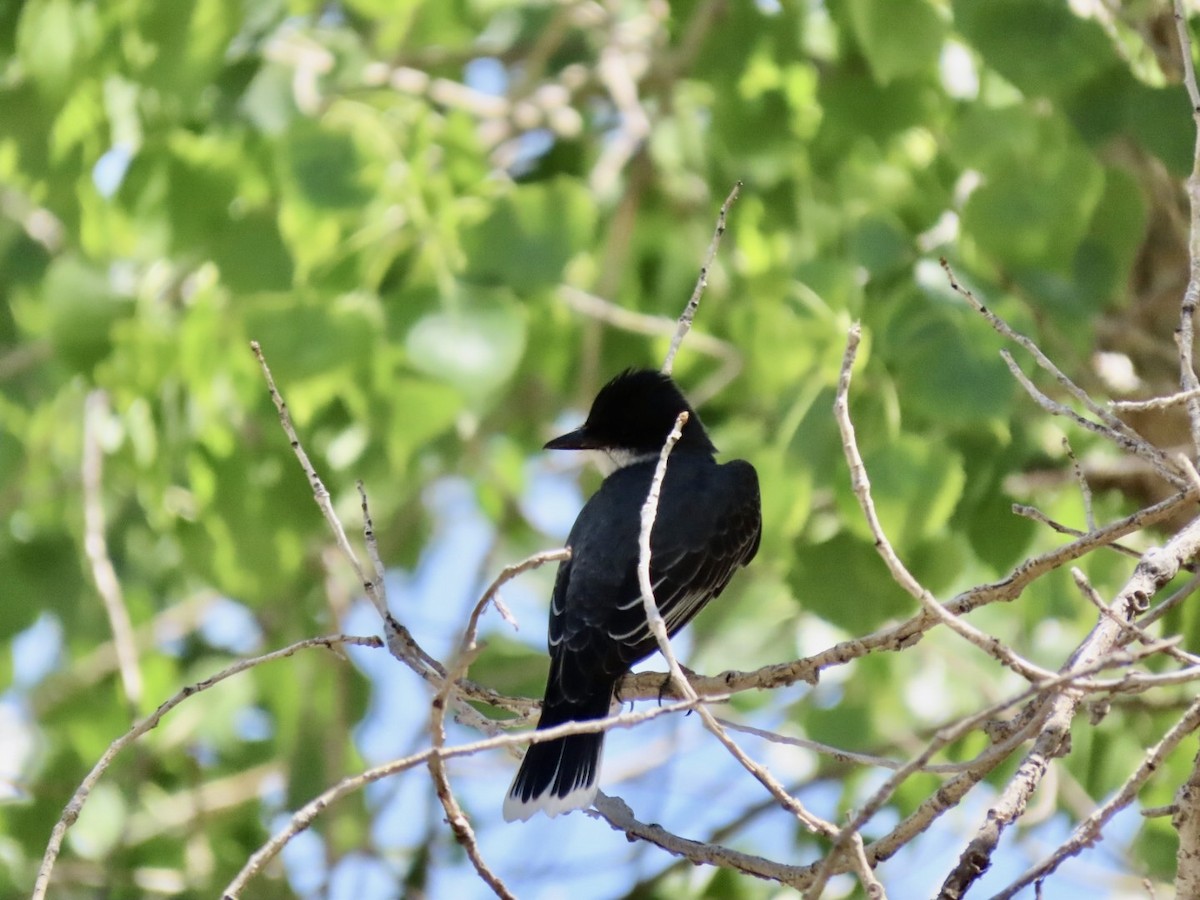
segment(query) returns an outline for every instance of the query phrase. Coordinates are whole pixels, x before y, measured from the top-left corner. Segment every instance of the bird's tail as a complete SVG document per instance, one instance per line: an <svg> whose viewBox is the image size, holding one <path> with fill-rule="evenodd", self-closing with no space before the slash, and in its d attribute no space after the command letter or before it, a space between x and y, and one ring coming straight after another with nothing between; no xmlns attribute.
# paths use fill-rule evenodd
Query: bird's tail
<svg viewBox="0 0 1200 900"><path fill-rule="evenodd" d="M595 798L604 733L596 732L569 736L549 741L531 744L523 760L503 805L503 815L506 821L527 820L540 810L552 817L568 811L589 806ZM612 699L611 690L578 703L545 704L538 726L540 731L570 721L599 719L608 715Z"/></svg>

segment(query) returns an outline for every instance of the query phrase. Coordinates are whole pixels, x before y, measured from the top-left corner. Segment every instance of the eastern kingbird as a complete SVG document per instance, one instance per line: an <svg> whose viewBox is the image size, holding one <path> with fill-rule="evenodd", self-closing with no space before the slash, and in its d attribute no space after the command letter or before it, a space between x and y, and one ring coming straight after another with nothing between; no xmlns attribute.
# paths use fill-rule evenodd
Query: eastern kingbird
<svg viewBox="0 0 1200 900"><path fill-rule="evenodd" d="M652 370L630 370L614 378L599 392L582 427L549 441L544 448L593 451L607 477L582 509L567 539L572 555L559 566L553 591L548 638L551 665L538 728L608 716L617 684L633 665L659 648L646 619L637 576L640 519L661 450L681 411L690 415L669 460L651 538L651 578L655 599L672 636L727 586L735 570L751 561L759 546L761 527L759 486L754 466L740 459L719 465L714 458L717 449L671 377ZM526 820L540 809L550 816L590 805L595 797L604 734L598 731L530 745L502 808L505 820Z"/></svg>

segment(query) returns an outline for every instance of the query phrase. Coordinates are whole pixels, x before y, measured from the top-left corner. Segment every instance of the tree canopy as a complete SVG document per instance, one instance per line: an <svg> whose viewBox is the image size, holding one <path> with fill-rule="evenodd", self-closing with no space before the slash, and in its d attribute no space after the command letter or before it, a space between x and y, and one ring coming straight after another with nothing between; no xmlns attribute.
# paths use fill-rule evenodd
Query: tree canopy
<svg viewBox="0 0 1200 900"><path fill-rule="evenodd" d="M1113 884L1179 884L1189 840L1176 793L1192 779L1199 618L1192 570L1146 572L1146 548L1164 543L1187 564L1199 404L1111 412L1109 403L1200 386L1189 366L1200 236L1185 190L1198 143L1175 20L1166 4L1016 0L407 1L23 0L0 9L0 672L0 894L28 893L65 804L111 743L181 690L239 661L321 635L385 633L333 537L279 421L250 341L259 342L302 442L362 558L362 482L395 618L434 659L449 664L474 604L504 566L559 545L597 475L540 450L618 370L661 364L711 243L720 204L740 184L675 370L725 457L753 461L763 488L763 540L757 561L675 643L680 661L699 673L760 673L714 712L731 723L872 756L872 762L735 731L730 735L808 809L842 828L902 766L964 718L1023 692L1066 666L1135 599L1157 612L1145 640L1175 640L1126 661L1106 654L1081 679L1134 677L1137 686L1076 699L1017 827L1004 831L971 895L998 894L1152 763L1097 846L1048 875L1053 897ZM340 780L429 746L433 685L381 648L336 646L256 665L184 700L112 760L65 836L49 896L216 896L294 812ZM698 717L673 713L613 734L601 787L668 834L795 868L827 866L827 897L866 891L842 844L805 826L707 735ZM518 896L769 896L790 881L754 879L745 862L686 866L644 833L583 815L508 827L498 817L513 758L495 748L444 762L486 865ZM422 764L340 798L251 882L247 896L476 896L486 891ZM893 897L946 895L993 808L1032 763L1035 727L918 830L884 853L880 843L1014 729L1050 713L1031 696L945 740L925 768L900 781L859 829L874 873ZM486 611L470 683L512 699L541 697L551 565L521 575L500 590L520 629ZM449 690L448 746L469 743L528 707ZM847 401L879 526L865 518L834 408L852 322L862 323ZM881 532L918 585L1017 660L934 621L879 552ZM1022 566L1148 507L1153 512L1040 569ZM835 649L916 619L921 627L858 650ZM1032 339L1065 376L1059 380L1004 325ZM650 680L631 686L638 712L656 708ZM1189 742L1154 755L1174 726Z"/></svg>

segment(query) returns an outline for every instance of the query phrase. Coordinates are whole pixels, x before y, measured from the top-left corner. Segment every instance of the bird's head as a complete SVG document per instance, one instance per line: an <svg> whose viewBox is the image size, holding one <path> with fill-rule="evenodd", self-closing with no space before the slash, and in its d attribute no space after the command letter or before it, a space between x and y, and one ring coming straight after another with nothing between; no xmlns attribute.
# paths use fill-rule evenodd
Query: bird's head
<svg viewBox="0 0 1200 900"><path fill-rule="evenodd" d="M654 370L631 370L619 374L603 387L594 400L586 421L581 427L548 442L544 449L568 449L597 451L609 460L608 470L658 456L681 411L688 411L689 417L675 450L701 452L713 455L716 451L700 420L670 376Z"/></svg>

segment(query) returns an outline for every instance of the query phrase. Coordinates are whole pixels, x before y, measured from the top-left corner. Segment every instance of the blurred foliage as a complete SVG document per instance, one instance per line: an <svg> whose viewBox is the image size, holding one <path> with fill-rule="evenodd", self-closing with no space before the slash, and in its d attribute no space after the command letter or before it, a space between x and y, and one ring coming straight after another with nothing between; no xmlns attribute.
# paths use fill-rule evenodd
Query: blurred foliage
<svg viewBox="0 0 1200 900"><path fill-rule="evenodd" d="M260 340L307 446L341 510L357 522L356 478L366 482L384 555L395 566L412 566L434 528L423 490L442 475L466 476L496 528L496 564L554 543L524 516L528 469L556 419L624 366L658 364L668 340L627 333L574 313L558 291L566 283L636 312L674 318L690 293L719 203L737 179L744 181L696 325L730 343L744 361L738 377L702 409L722 451L757 463L765 496L763 554L725 601L695 624L699 668L750 667L818 649L806 635L860 635L915 608L889 578L855 505L830 408L847 325L861 318L866 335L851 406L883 521L902 556L939 596L1000 575L1026 555L1062 540L1009 512L1017 499L1077 527L1083 514L1059 440L1065 429L1081 457L1103 468L1113 451L1033 407L997 357L1003 342L950 292L936 258L948 255L961 279L1095 391L1108 389L1090 364L1097 348L1127 355L1147 388L1169 382L1186 244L1177 207L1194 137L1165 8L1097 3L1090 19L1059 0L898 0L621 2L198 0L28 0L0 5L0 650L15 697L37 720L38 747L11 773L14 798L0 810L0 895L27 891L51 827L75 784L131 718L107 648L111 636L84 556L80 464L84 397L100 388L111 402L102 430L108 543L144 653L141 713L230 660L184 613L224 596L254 611L248 652L336 629L354 581L324 564L330 539L278 424L247 342ZM189 703L108 774L64 851L62 896L135 896L148 870L178 873L180 890L211 897L266 836L269 819L254 790L196 824L159 817L168 800L264 766L287 773L286 807L361 767L352 729L367 705L367 682L334 659L294 657ZM913 652L863 661L839 690L791 693L787 716L818 739L869 750L976 705L996 667L940 633ZM1096 617L1063 576L976 620L1046 665L1057 666ZM1077 741L1066 767L1094 798L1112 790L1173 713L1131 703ZM46 613L62 626L63 650L51 673L31 684L12 670L12 640ZM529 645L506 642L478 670L502 688L535 691L543 660ZM370 851L362 803L334 812L321 826L338 853ZM1096 498L1102 520L1125 513L1145 496L1113 481ZM676 375L691 389L717 366L686 342ZM1098 557L1083 564L1102 593L1122 583L1126 563ZM249 709L273 723L268 740L245 740L231 725ZM759 888L718 872L705 896L759 896ZM416 885L431 855L415 847L396 868ZM1166 877L1172 856L1135 850L1146 875ZM1161 846L1171 835L1160 819L1145 825L1138 847ZM1179 757L1156 783L1180 784L1188 760ZM926 794L911 789L896 799L907 810ZM264 877L253 896L287 889Z"/></svg>

